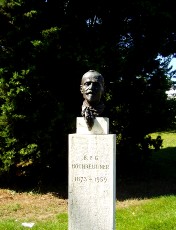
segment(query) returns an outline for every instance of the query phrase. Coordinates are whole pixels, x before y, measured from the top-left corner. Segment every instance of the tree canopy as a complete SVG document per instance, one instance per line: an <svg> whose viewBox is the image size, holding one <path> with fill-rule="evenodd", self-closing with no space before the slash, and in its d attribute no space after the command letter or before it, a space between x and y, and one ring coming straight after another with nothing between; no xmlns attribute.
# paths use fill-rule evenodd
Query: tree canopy
<svg viewBox="0 0 176 230"><path fill-rule="evenodd" d="M168 74L170 59L176 55L176 15L174 2L165 0L155 1L150 0L122 1L120 5L111 0L106 1L94 0L87 1L61 0L4 0L0 7L0 123L0 171L2 176L7 173L19 175L25 175L32 174L37 168L41 169L39 173L54 169L67 170L67 137L69 133L75 132L76 117L81 115L82 97L79 90L80 83L82 75L90 69L95 69L105 77L106 91L104 97L107 115L110 119L110 128L112 132L117 134L117 143L119 152L128 155L144 152L149 144L146 137L150 132L169 127L175 122L175 101L169 102L165 93L172 85L171 77L174 73Z"/></svg>

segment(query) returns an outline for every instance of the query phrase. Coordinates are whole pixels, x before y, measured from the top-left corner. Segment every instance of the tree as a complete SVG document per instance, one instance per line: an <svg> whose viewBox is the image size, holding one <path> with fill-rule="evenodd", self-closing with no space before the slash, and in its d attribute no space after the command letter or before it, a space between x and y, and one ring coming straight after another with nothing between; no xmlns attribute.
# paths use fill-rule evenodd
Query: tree
<svg viewBox="0 0 176 230"><path fill-rule="evenodd" d="M67 135L75 131L75 124L76 116L80 116L82 100L79 90L80 81L83 74L90 69L95 69L105 77L106 91L105 97L108 116L111 122L110 129L118 135L117 143L121 153L129 155L140 155L145 149L146 135L167 125L174 119L165 119L170 116L169 106L165 92L171 85L170 76L168 75L170 56L176 54L175 35L176 31L175 24L176 19L173 2L159 1L123 1L118 8L114 1L105 1L103 5L99 0L82 1L26 0L5 0L0 10L0 59L1 63L0 82L0 103L1 107L0 120L0 135L1 143L0 172L7 171L23 175L31 174L36 168L40 168L40 173L55 168L60 168L60 172L67 167ZM164 64L158 59L159 55L165 56ZM131 147L126 150L126 146Z"/></svg>
<svg viewBox="0 0 176 230"><path fill-rule="evenodd" d="M63 121L63 116L66 122L69 115L65 114L63 103L61 99L62 94L57 92L58 88L58 81L54 74L58 74L52 66L56 65L56 61L59 57L59 43L57 44L60 29L57 27L51 27L47 29L47 24L43 26L43 20L45 16L44 6L41 1L36 4L29 1L7 1L1 10L1 14L4 31L1 37L1 85L0 95L1 105L0 129L1 137L1 173L10 170L10 174L27 175L33 171L36 172L36 168L40 168L37 172L40 173L48 169L60 159L62 167L63 161L63 151L66 151L63 147L66 141L65 139L67 127Z"/></svg>

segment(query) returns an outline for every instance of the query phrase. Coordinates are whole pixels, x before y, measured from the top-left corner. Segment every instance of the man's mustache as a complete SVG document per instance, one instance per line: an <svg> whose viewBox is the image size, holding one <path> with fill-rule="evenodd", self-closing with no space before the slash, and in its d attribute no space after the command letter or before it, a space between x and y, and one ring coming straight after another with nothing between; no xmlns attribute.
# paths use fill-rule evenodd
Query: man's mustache
<svg viewBox="0 0 176 230"><path fill-rule="evenodd" d="M95 94L95 91L91 90L87 90L86 93L87 94Z"/></svg>

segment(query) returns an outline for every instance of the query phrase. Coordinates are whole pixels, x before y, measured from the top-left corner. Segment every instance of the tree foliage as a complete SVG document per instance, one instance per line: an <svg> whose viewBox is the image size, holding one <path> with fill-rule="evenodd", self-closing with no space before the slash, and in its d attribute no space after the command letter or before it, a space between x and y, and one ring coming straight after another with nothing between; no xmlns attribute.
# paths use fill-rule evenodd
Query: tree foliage
<svg viewBox="0 0 176 230"><path fill-rule="evenodd" d="M0 7L0 69L0 138L1 142L0 149L0 172L14 172L18 175L26 175L33 172L36 168L40 168L40 173L54 168L62 170L67 167L67 135L75 131L75 118L80 115L82 100L79 90L81 76L90 69L95 69L104 75L106 86L106 92L104 98L106 102L106 112L111 122L110 127L112 132L117 134L117 142L119 152L127 155L141 153L146 149L146 136L151 132L167 127L173 122L174 116L169 109L174 107L173 103L168 103L166 92L171 86L169 71L169 62L176 52L176 35L174 2L143 0L130 1L126 0L122 2L120 8L116 2L110 0L103 3L99 0L82 1L48 0L5 0ZM161 62L160 56L165 57L165 61Z"/></svg>

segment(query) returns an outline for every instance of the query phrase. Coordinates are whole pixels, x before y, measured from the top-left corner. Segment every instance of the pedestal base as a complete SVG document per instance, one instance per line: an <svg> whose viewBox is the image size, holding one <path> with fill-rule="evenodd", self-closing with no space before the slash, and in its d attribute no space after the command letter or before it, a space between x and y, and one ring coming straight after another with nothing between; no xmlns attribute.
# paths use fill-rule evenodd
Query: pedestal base
<svg viewBox="0 0 176 230"><path fill-rule="evenodd" d="M106 135L88 135L70 134L69 139L69 203L68 201L69 230L115 230L115 221L116 187L116 171L115 160L116 138L114 134Z"/></svg>

